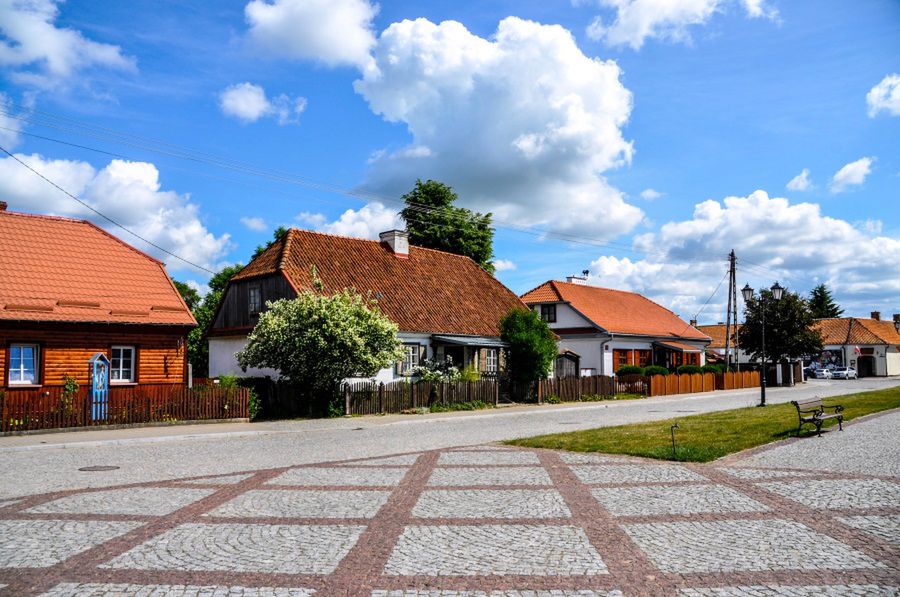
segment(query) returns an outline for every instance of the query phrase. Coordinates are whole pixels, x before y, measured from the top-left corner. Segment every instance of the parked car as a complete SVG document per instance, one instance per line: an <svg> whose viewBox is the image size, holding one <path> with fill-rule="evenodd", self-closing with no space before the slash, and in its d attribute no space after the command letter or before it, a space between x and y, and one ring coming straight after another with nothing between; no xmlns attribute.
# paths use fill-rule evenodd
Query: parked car
<svg viewBox="0 0 900 597"><path fill-rule="evenodd" d="M815 373L815 379L831 379L834 377L832 371L826 368L817 369Z"/></svg>
<svg viewBox="0 0 900 597"><path fill-rule="evenodd" d="M834 379L858 379L858 375L856 370L852 367L844 367L840 368L836 368L832 373Z"/></svg>

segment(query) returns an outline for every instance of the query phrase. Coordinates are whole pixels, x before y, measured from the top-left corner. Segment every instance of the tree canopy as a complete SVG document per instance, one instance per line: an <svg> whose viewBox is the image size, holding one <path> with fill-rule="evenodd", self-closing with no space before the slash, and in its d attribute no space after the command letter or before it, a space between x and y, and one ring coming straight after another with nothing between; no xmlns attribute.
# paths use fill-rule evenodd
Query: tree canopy
<svg viewBox="0 0 900 597"><path fill-rule="evenodd" d="M512 380L518 382L532 382L547 377L558 353L556 337L547 324L535 311L523 308L514 308L500 320L500 336L503 341L509 344L507 369Z"/></svg>
<svg viewBox="0 0 900 597"><path fill-rule="evenodd" d="M414 189L402 196L406 206L399 214L405 222L411 244L470 257L484 269L493 273L493 243L492 213L483 214L452 205L459 198L451 187L443 183L432 180L423 181L417 180Z"/></svg>
<svg viewBox="0 0 900 597"><path fill-rule="evenodd" d="M260 315L257 325L249 335L246 347L236 355L241 367L271 368L279 371L282 378L301 389L323 415L334 402L340 382L349 377L370 377L402 358L396 327L379 309L374 301L350 289L328 296L304 290L293 300L283 299L269 303L269 308Z"/></svg>
<svg viewBox="0 0 900 597"><path fill-rule="evenodd" d="M200 295L197 290L187 284L177 280L173 280L174 285L190 310L193 310L202 300Z"/></svg>
<svg viewBox="0 0 900 597"><path fill-rule="evenodd" d="M841 316L844 311L834 300L829 288L823 283L813 288L810 293L808 301L810 309L814 318L836 318Z"/></svg>
<svg viewBox="0 0 900 597"><path fill-rule="evenodd" d="M762 319L765 312L765 350L767 362L780 362L785 360L794 359L821 352L822 348L822 338L818 331L813 328L814 318L807 301L795 293L785 291L780 301L775 301L770 290L765 289L761 292L763 299L750 301L745 307L745 322L739 329L739 347L758 361L762 354Z"/></svg>
<svg viewBox="0 0 900 597"><path fill-rule="evenodd" d="M252 260L258 256L271 246L271 245L279 240L283 237L288 233L288 228L282 226L278 226L273 232L273 239L269 241L264 245L258 245L255 250L251 258Z"/></svg>

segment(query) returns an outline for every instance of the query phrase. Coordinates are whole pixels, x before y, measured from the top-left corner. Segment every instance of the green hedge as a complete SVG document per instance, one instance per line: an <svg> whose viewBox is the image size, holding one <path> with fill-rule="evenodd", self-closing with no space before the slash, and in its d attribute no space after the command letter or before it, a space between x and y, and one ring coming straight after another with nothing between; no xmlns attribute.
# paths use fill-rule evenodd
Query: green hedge
<svg viewBox="0 0 900 597"><path fill-rule="evenodd" d="M644 369L644 373L646 376L661 375L669 375L669 371L666 367L659 366L653 365L655 366L649 366Z"/></svg>
<svg viewBox="0 0 900 597"><path fill-rule="evenodd" d="M623 365L616 370L616 376L633 375L644 375L644 368L638 366L632 365Z"/></svg>
<svg viewBox="0 0 900 597"><path fill-rule="evenodd" d="M677 368L677 373L682 374L693 374L702 373L702 367L695 365L682 365Z"/></svg>
<svg viewBox="0 0 900 597"><path fill-rule="evenodd" d="M718 365L708 364L701 367L701 371L705 373L707 372L716 374L724 372L724 365Z"/></svg>

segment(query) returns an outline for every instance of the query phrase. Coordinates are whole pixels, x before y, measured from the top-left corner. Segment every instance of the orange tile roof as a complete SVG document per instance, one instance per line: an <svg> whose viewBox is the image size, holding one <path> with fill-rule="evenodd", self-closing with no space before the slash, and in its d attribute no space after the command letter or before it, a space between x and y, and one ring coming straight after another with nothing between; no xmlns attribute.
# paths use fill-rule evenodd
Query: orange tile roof
<svg viewBox="0 0 900 597"><path fill-rule="evenodd" d="M549 281L521 296L524 303L532 305L545 302L563 302L569 304L599 327L611 333L700 340L709 341L709 337L688 324L671 311L637 293L558 281Z"/></svg>
<svg viewBox="0 0 900 597"><path fill-rule="evenodd" d="M195 326L196 322L169 278L163 263L134 248L96 226L83 220L0 211L0 321L83 322L177 325Z"/></svg>
<svg viewBox="0 0 900 597"><path fill-rule="evenodd" d="M517 296L469 258L441 251L410 246L408 259L400 258L379 242L333 235L292 228L284 238L276 242L233 277L234 281L283 272L296 290L312 290L310 267L314 265L327 293L338 292L350 286L363 293L371 292L377 300L382 311L405 332L413 332L492 336L499 335L499 320L512 308L525 308Z"/></svg>
<svg viewBox="0 0 900 597"><path fill-rule="evenodd" d="M874 345L883 344L893 344L900 345L900 337L892 321L876 320L864 318L845 317L841 318L820 319L815 322L814 326L822 336L824 344L829 345L860 344Z"/></svg>
<svg viewBox="0 0 900 597"><path fill-rule="evenodd" d="M709 348L725 348L726 328L725 324L714 324L712 325L701 325L697 326L697 329L711 338L712 342L709 346ZM735 333L734 329L740 329L740 325L732 325L732 341Z"/></svg>

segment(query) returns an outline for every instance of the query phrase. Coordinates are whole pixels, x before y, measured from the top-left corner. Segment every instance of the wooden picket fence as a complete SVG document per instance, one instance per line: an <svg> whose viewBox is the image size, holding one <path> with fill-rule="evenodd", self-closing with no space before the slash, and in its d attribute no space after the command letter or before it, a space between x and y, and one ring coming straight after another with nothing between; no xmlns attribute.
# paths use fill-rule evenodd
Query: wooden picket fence
<svg viewBox="0 0 900 597"><path fill-rule="evenodd" d="M759 387L759 373L754 371L747 371L743 372L731 372L718 374L710 373L658 375L649 378L650 396L662 396L689 393L694 393L755 387Z"/></svg>
<svg viewBox="0 0 900 597"><path fill-rule="evenodd" d="M557 396L563 401L581 401L584 396L593 395L605 397L612 397L618 394L636 394L642 396L648 395L648 378L640 375L612 376L596 375L592 376L557 378L546 379L538 382L538 401L542 402L549 396Z"/></svg>
<svg viewBox="0 0 900 597"><path fill-rule="evenodd" d="M25 390L0 390L0 432L11 432L58 428L182 421L249 418L249 391L245 388L225 388L213 385L199 386L190 389L183 385L161 384L142 384L136 386L120 387L110 386L103 417L95 416L89 387L80 387L74 394L66 394L63 387L49 387Z"/></svg>
<svg viewBox="0 0 900 597"><path fill-rule="evenodd" d="M448 405L479 401L488 404L496 405L499 398L500 383L496 380L482 380L473 382L415 382L399 381L386 384L372 381L364 381L344 384L345 413L349 415L364 415L388 413L398 413L439 403L443 405Z"/></svg>

